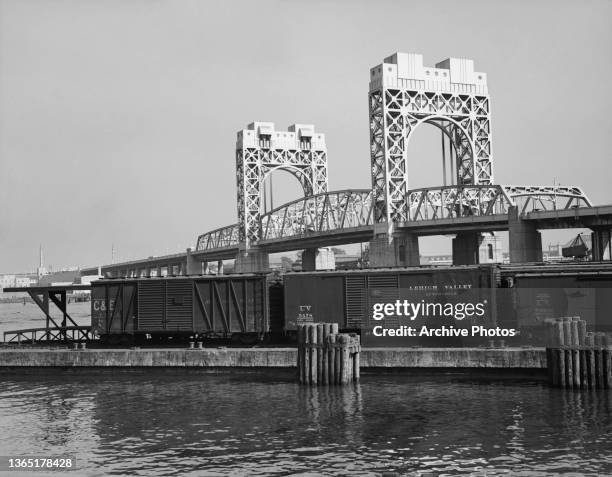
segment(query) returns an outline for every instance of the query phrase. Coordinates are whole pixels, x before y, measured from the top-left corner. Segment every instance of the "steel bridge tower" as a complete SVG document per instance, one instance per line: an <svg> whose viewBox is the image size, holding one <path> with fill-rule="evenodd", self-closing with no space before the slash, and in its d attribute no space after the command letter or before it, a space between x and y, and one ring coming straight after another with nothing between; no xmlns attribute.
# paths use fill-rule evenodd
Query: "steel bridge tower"
<svg viewBox="0 0 612 477"><path fill-rule="evenodd" d="M420 54L395 53L370 70L369 103L372 183L374 216L377 237L386 239L388 245L392 245L395 227L410 220L408 147L413 130L423 123L434 125L441 130L443 150L448 142L448 155L443 155L443 183L447 186L447 175L451 186L493 185L493 162L491 138L490 101L488 94L486 73L474 72L473 60L449 58L431 67L426 67ZM405 236L397 245L405 257L388 261L391 255L397 255L398 250L387 250L381 264L390 265L404 264L418 265L418 240ZM374 248L384 246L383 240L375 240Z"/></svg>
<svg viewBox="0 0 612 477"><path fill-rule="evenodd" d="M237 136L236 151L237 201L238 209L238 238L241 249L237 263L237 268L244 271L266 268L266 263L258 263L267 260L267 256L262 258L252 246L261 239L261 190L266 176L277 170L284 170L292 174L302 186L305 197L328 192L327 153L324 134L316 132L313 125L295 124L289 126L287 131L276 131L272 122L252 122L246 129L239 131Z"/></svg>
<svg viewBox="0 0 612 477"><path fill-rule="evenodd" d="M370 85L369 100L372 177L376 222L405 222L409 220L406 197L409 189L408 147L411 136L416 127L424 123L431 124L439 128L450 143L449 156L453 182L457 185L487 185L493 183L493 162L491 146L490 100L488 95L486 73L474 72L473 60L450 58L436 64L436 68L424 67L422 55L416 54L397 53L385 59L383 63L370 70Z"/></svg>

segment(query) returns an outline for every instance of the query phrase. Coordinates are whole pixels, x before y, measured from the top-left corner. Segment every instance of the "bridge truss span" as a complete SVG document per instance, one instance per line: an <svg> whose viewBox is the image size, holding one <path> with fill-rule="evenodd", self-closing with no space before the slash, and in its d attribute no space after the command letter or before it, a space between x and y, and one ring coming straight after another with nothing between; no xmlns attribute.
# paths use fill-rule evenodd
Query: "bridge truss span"
<svg viewBox="0 0 612 477"><path fill-rule="evenodd" d="M536 211L564 210L579 207L591 207L590 201L579 187L560 186L460 185L414 189L407 192L406 207L409 213L407 222L492 216L507 214L510 206L517 206L521 215ZM256 242L303 237L316 234L324 235L362 227L374 226L373 190L361 189L327 192L298 199L261 215L259 228L261 235ZM240 242L238 223L203 234L198 237L196 251L209 251L239 246Z"/></svg>
<svg viewBox="0 0 612 477"><path fill-rule="evenodd" d="M261 217L262 240L271 240L344 230L358 227L369 226L373 225L372 204L372 190L346 190L330 192L302 198L273 210Z"/></svg>
<svg viewBox="0 0 612 477"><path fill-rule="evenodd" d="M506 194L519 209L521 215L526 213L539 211L564 210L579 207L592 207L592 204L580 187L572 186L527 186L505 185L503 187Z"/></svg>
<svg viewBox="0 0 612 477"><path fill-rule="evenodd" d="M409 216L409 221L431 220L460 218L474 216L486 216L502 214L507 214L509 206L514 204L500 185L472 185L470 186L452 186L418 189L409 191L407 197Z"/></svg>
<svg viewBox="0 0 612 477"><path fill-rule="evenodd" d="M231 247L237 247L239 243L239 231L238 224L234 224L229 226L219 228L203 234L198 237L196 248L196 251L212 250Z"/></svg>

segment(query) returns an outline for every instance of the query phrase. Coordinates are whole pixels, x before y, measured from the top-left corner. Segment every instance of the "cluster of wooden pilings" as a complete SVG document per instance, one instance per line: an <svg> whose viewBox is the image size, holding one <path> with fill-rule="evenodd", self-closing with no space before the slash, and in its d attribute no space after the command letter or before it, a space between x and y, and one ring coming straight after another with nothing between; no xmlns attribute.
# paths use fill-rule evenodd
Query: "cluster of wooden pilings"
<svg viewBox="0 0 612 477"><path fill-rule="evenodd" d="M338 324L320 323L310 323L298 325L298 354L297 363L299 382L303 384L318 385L348 384L359 380L360 370L360 336L353 334L338 333Z"/></svg>
<svg viewBox="0 0 612 477"><path fill-rule="evenodd" d="M546 350L548 377L549 382L552 386L579 389L612 389L612 335L600 332L596 333L586 331L586 322L578 317L566 317L546 320L546 334L547 346Z"/></svg>

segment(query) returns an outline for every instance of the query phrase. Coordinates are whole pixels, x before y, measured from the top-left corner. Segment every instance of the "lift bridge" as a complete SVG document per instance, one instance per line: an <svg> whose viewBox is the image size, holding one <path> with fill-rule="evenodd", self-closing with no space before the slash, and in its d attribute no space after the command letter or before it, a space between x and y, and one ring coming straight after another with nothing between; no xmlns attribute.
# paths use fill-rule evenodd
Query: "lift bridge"
<svg viewBox="0 0 612 477"><path fill-rule="evenodd" d="M272 123L254 122L238 133L236 151L237 202L238 222L200 235L195 248L177 254L103 266L100 271L106 276L131 277L170 274L205 274L209 262L235 259L235 272L267 271L269 253L303 249L303 269L334 268L329 246L369 241L369 266L374 267L419 266L418 236L453 234L453 263L459 265L500 259L483 253L495 231L509 231L510 262L536 262L542 260L541 228L590 228L593 233L593 260L611 260L612 205L594 207L581 189L575 186L532 186L495 184L494 177L490 105L486 73L475 72L473 60L449 58L431 67L424 66L421 54L395 53L370 70L369 106L372 188L365 190L328 191L326 137L311 125L294 124L285 131L277 131ZM423 124L435 125L441 132L443 176L439 186L417 189L409 189L409 144L414 130ZM286 170L303 185L304 197L262 214L261 198L264 179L275 170ZM82 275L97 274L97 267L82 270Z"/></svg>

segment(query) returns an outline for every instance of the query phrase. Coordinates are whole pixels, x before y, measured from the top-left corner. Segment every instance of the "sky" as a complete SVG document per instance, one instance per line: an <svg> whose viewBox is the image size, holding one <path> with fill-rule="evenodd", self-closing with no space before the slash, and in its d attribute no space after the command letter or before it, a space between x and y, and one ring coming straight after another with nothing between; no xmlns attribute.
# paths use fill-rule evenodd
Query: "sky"
<svg viewBox="0 0 612 477"><path fill-rule="evenodd" d="M236 132L252 121L271 121L281 130L294 123L312 123L327 139L330 190L371 187L367 98L369 69L396 51L421 53L429 67L448 57L474 58L476 71L487 72L491 98L494 170L497 184L580 185L596 205L612 203L609 139L612 135L612 101L608 90L612 73L612 1L598 1L300 1L40 0L0 0L0 273L30 271L37 266L39 245L43 245L46 264L56 268L110 263L113 247L118 261L179 252L194 245L198 234L236 222L235 153ZM441 185L440 134L432 125L416 129L409 148L409 187ZM301 195L289 174L274 173L275 206ZM421 253L438 253L449 244L434 240L421 245Z"/></svg>

